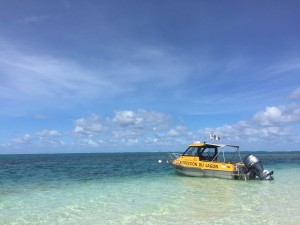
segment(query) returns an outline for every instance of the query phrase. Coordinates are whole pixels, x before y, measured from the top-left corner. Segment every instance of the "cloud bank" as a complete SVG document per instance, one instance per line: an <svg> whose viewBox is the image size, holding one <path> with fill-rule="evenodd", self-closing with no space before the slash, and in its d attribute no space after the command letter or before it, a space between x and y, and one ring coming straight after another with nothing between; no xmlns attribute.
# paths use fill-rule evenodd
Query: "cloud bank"
<svg viewBox="0 0 300 225"><path fill-rule="evenodd" d="M222 138L220 142L234 144L238 143L248 147L247 150L252 145L261 148L265 145L267 150L272 150L276 149L276 143L282 145L291 147L297 144L300 140L297 134L297 128L300 122L300 106L294 103L290 105L266 107L265 109L256 113L246 121L244 120L231 125L224 125L220 127L210 127L193 130L187 127L182 121L164 113L141 109L134 111L128 110L114 111L112 117L104 117L96 114L74 120L74 126L72 130L61 131L44 129L33 134L26 134L18 138L13 138L6 146L16 147L27 146L44 146L51 144L56 147L74 147L79 146L88 149L87 151L106 151L110 148L122 149L124 151L129 147L136 147L135 150L140 151L147 147L151 147L151 150L169 150L167 149L184 150L185 146L200 139L202 141L209 141L209 133L213 131ZM257 150L265 150L265 149L254 149Z"/></svg>

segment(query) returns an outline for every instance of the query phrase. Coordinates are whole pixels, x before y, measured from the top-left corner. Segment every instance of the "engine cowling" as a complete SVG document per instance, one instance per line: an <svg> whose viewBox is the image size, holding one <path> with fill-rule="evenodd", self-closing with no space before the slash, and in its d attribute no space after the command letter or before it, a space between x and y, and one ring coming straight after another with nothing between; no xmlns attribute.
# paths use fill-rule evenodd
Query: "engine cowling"
<svg viewBox="0 0 300 225"><path fill-rule="evenodd" d="M273 175L273 171L269 172L268 170L264 170L263 166L261 162L258 158L251 154L250 154L246 156L243 161L245 166L254 176L258 176L261 180L272 180L274 179L272 175Z"/></svg>

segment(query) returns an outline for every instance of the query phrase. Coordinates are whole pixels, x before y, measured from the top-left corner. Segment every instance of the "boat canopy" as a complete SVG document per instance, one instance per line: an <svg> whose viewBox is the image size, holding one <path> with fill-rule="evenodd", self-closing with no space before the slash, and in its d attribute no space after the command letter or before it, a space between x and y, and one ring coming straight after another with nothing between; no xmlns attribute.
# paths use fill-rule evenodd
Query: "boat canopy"
<svg viewBox="0 0 300 225"><path fill-rule="evenodd" d="M181 155L185 155L191 151L195 151L196 150L191 150L191 148L197 148L197 155L202 155L202 158L204 158L203 153L207 150L214 149L214 153L213 157L211 157L208 159L212 158L212 160L211 161L216 159L219 155L223 155L222 156L224 162L226 161L225 156L225 152L229 152L231 151L227 148L224 147L230 147L231 149L234 153L232 156L230 161L232 161L235 157L237 153L240 162L242 162L239 150L239 146L238 145L222 144L209 143L205 142L203 143L199 142L195 142L195 143L189 145L189 148ZM196 154L195 152L194 155Z"/></svg>
<svg viewBox="0 0 300 225"><path fill-rule="evenodd" d="M219 147L223 148L227 146L228 147L238 148L240 147L236 145L222 144L209 143L203 142L205 143L196 142L198 143L194 143L189 146L200 146L215 147Z"/></svg>

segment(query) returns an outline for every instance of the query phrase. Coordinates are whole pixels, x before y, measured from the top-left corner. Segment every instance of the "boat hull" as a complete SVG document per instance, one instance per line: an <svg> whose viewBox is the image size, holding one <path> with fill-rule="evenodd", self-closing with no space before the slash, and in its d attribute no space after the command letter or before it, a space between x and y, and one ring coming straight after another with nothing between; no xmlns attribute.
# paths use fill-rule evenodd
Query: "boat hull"
<svg viewBox="0 0 300 225"><path fill-rule="evenodd" d="M227 179L234 180L247 180L250 178L244 174L236 174L235 171L226 171L214 170L195 168L187 167L173 164L174 171L179 174L186 175L184 176L201 177L210 177Z"/></svg>

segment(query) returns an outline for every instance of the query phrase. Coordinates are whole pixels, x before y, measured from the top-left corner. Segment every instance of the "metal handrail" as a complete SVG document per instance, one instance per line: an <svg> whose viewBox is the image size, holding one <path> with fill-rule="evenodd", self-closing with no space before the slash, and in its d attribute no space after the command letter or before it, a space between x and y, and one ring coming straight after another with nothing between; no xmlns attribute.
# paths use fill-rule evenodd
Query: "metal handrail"
<svg viewBox="0 0 300 225"><path fill-rule="evenodd" d="M168 154L169 160L170 162L174 162L173 161L178 159L181 155L182 154L176 153L170 153Z"/></svg>

